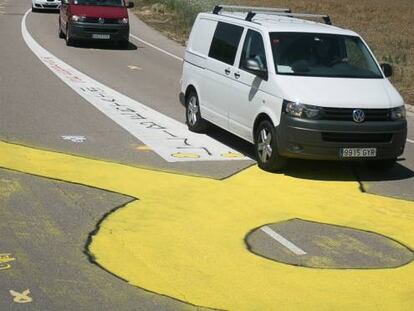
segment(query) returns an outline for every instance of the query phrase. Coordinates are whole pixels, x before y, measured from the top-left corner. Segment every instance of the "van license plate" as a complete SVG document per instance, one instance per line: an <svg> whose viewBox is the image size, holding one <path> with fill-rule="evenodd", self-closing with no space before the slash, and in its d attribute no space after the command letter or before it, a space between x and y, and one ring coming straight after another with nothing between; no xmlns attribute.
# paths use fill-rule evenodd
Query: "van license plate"
<svg viewBox="0 0 414 311"><path fill-rule="evenodd" d="M377 148L341 148L340 151L340 157L343 158L369 158L376 157L377 152Z"/></svg>
<svg viewBox="0 0 414 311"><path fill-rule="evenodd" d="M92 34L92 38L95 39L110 39L110 35L108 34Z"/></svg>

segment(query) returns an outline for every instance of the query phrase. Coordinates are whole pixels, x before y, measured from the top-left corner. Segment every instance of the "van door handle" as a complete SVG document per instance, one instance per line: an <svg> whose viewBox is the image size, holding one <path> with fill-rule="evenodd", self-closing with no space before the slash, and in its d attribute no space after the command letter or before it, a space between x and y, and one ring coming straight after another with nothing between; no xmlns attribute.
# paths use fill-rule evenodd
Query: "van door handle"
<svg viewBox="0 0 414 311"><path fill-rule="evenodd" d="M239 74L241 73L234 73L235 78L238 79L239 79L241 75Z"/></svg>
<svg viewBox="0 0 414 311"><path fill-rule="evenodd" d="M225 74L228 75L231 73L230 69L225 69Z"/></svg>

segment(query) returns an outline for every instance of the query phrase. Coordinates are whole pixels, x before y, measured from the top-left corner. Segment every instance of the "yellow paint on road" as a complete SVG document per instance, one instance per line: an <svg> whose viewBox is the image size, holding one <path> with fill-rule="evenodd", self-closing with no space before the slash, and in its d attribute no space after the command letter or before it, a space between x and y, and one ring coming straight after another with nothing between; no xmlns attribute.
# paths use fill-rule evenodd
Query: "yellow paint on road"
<svg viewBox="0 0 414 311"><path fill-rule="evenodd" d="M9 291L12 296L13 296L13 301L17 303L28 303L33 301L33 300L29 295L31 290L27 289L22 292L22 293L11 290Z"/></svg>
<svg viewBox="0 0 414 311"><path fill-rule="evenodd" d="M10 253L6 253L4 254L0 254L0 270L4 270L9 269L11 268L11 264L8 263L16 260L13 256L12 258Z"/></svg>
<svg viewBox="0 0 414 311"><path fill-rule="evenodd" d="M0 166L37 175L88 185L133 196L140 199L110 215L101 225L98 234L94 236L90 249L99 264L134 285L198 305L231 310L365 310L414 310L414 263L395 269L371 270L323 270L297 267L274 262L255 255L246 250L244 239L249 231L265 224L298 218L350 227L380 233L414 248L414 203L400 200L361 193L357 182L305 179L279 174L270 174L253 167L223 181L153 171L33 149L0 142Z"/></svg>
<svg viewBox="0 0 414 311"><path fill-rule="evenodd" d="M149 146L145 145L140 146L136 147L136 150L141 151L150 151L152 150Z"/></svg>
<svg viewBox="0 0 414 311"><path fill-rule="evenodd" d="M230 159L235 158L241 158L245 157L241 154L240 153L228 152L229 153L222 154L222 157Z"/></svg>
<svg viewBox="0 0 414 311"><path fill-rule="evenodd" d="M179 158L200 158L200 155L193 153L178 152L173 154L172 153L172 157Z"/></svg>
<svg viewBox="0 0 414 311"><path fill-rule="evenodd" d="M22 191L22 190L21 186L17 180L13 180L4 178L1 178L0 181L0 199L8 199L15 193Z"/></svg>

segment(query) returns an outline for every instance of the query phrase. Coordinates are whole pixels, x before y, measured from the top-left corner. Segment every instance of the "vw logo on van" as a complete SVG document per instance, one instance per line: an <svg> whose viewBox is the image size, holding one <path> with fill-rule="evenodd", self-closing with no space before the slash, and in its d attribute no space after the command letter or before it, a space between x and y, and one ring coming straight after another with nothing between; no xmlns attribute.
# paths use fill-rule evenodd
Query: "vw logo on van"
<svg viewBox="0 0 414 311"><path fill-rule="evenodd" d="M365 114L363 110L359 109L355 109L354 111L353 109L353 115L352 113L353 119L354 121L358 123L361 123L365 121Z"/></svg>
<svg viewBox="0 0 414 311"><path fill-rule="evenodd" d="M99 18L98 20L99 24L104 24L105 21L104 18Z"/></svg>

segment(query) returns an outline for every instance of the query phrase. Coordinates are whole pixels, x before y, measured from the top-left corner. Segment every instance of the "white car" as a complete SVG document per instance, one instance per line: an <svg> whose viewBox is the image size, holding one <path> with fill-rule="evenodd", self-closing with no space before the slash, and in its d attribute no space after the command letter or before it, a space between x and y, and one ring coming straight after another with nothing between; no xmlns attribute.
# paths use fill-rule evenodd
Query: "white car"
<svg viewBox="0 0 414 311"><path fill-rule="evenodd" d="M259 167L269 171L280 170L284 166L286 158L295 158L329 160L363 160L374 167L391 168L404 150L407 133L407 125L403 99L387 78L393 73L389 64L379 64L365 42L357 33L331 25L329 17L324 15L294 14L291 10L229 6L217 6L212 13L202 13L197 16L186 48L181 85L180 99L186 107L186 116L189 129L198 132L205 130L208 125L212 123L254 144ZM319 23L302 18L322 18L326 23Z"/></svg>
<svg viewBox="0 0 414 311"><path fill-rule="evenodd" d="M32 0L32 11L35 12L42 10L59 10L61 5L61 1L59 0Z"/></svg>

